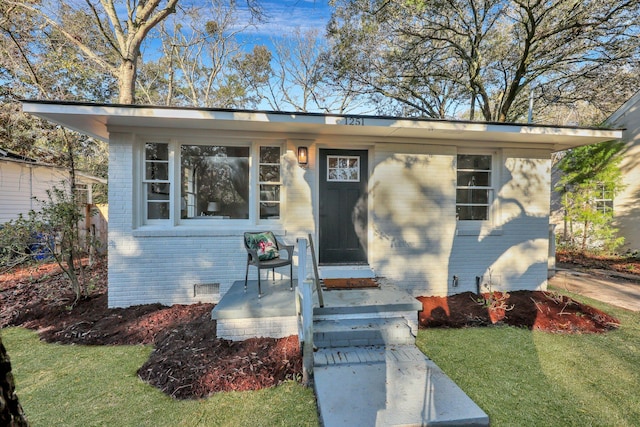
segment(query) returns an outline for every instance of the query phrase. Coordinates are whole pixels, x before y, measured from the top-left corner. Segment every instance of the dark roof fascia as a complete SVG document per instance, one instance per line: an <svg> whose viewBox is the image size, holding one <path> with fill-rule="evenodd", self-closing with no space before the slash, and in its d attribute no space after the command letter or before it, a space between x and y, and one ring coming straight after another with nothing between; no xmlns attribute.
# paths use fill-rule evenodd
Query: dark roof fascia
<svg viewBox="0 0 640 427"><path fill-rule="evenodd" d="M29 166L42 167L46 168L57 169L61 171L66 171L67 169L61 166L50 164L31 159L27 157L19 156L16 158L9 156L4 156L7 151L0 148L0 162L7 162L23 164ZM87 180L92 181L95 183L101 183L106 184L108 180L94 176L81 171L76 171L77 175Z"/></svg>
<svg viewBox="0 0 640 427"><path fill-rule="evenodd" d="M0 158L10 160L19 161L27 163L39 163L38 160L25 156L19 154L6 149L0 147Z"/></svg>

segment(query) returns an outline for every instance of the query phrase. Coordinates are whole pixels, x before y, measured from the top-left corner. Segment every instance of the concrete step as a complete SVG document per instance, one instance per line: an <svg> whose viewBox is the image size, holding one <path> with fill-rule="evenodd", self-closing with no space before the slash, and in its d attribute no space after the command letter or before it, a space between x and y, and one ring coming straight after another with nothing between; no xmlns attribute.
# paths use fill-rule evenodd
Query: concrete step
<svg viewBox="0 0 640 427"><path fill-rule="evenodd" d="M415 338L406 320L400 316L390 318L360 318L325 320L316 320L313 325L314 345L319 348L351 347L381 345L406 345L415 344Z"/></svg>
<svg viewBox="0 0 640 427"><path fill-rule="evenodd" d="M319 274L321 279L342 278L374 278L376 273L367 265L342 265L326 266L318 266Z"/></svg>

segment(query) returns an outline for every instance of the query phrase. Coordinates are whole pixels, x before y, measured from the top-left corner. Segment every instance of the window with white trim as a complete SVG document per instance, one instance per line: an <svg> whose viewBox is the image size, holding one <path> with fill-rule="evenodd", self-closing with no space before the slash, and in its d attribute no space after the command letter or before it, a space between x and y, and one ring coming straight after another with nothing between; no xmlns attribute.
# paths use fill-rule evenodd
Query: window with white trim
<svg viewBox="0 0 640 427"><path fill-rule="evenodd" d="M493 191L492 184L492 155L488 154L457 154L457 161L456 207L456 216L458 221L486 221L490 219L490 209Z"/></svg>
<svg viewBox="0 0 640 427"><path fill-rule="evenodd" d="M144 143L142 187L142 223L152 224L162 220L174 219L174 210L177 217L173 224L193 223L207 219L251 221L255 223L262 221L279 220L281 216L282 190L282 145L253 144L246 142L242 144L217 144L174 142L165 143L148 142Z"/></svg>
<svg viewBox="0 0 640 427"><path fill-rule="evenodd" d="M169 145L166 143L158 143L150 142L145 144L144 176L143 180L145 216L147 220L165 220L170 218L170 208L171 204L170 195L169 162Z"/></svg>
<svg viewBox="0 0 640 427"><path fill-rule="evenodd" d="M259 150L259 169L258 174L260 219L279 219L281 207L281 182L280 146L261 146Z"/></svg>
<svg viewBox="0 0 640 427"><path fill-rule="evenodd" d="M594 200L595 209L599 212L603 214L613 216L614 196L614 192L606 187L606 185L599 183L596 188L596 194Z"/></svg>

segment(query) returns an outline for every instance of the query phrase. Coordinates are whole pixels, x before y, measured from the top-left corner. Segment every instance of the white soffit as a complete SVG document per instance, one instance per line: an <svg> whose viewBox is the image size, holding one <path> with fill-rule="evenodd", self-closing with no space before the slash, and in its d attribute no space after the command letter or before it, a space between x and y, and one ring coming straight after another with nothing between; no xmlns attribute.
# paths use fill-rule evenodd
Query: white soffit
<svg viewBox="0 0 640 427"><path fill-rule="evenodd" d="M405 139L409 142L418 142L427 140L450 141L462 141L471 145L475 142L509 143L540 146L554 151L621 138L622 131L618 130L495 123L400 118L369 116L227 110L112 105L39 101L22 101L24 111L101 140L108 141L109 129L182 129L257 132L289 136L316 138L330 135L387 139L395 141Z"/></svg>

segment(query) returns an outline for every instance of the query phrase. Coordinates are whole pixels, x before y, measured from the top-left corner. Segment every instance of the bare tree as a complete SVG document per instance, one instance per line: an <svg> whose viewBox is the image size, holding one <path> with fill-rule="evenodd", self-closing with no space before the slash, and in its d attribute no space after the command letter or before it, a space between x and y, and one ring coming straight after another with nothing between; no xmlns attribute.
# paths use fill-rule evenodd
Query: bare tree
<svg viewBox="0 0 640 427"><path fill-rule="evenodd" d="M4 0L6 4L39 16L47 26L57 31L85 57L117 78L119 90L118 102L132 105L135 101L136 78L142 43L153 28L175 11L178 0L145 0L121 2L117 0L87 0L79 5L70 1L36 3L29 1ZM83 15L89 18L92 24L88 29L77 26L71 26L68 18L70 14ZM110 47L113 55L105 55L93 48L92 44L96 35L100 36L106 45ZM97 29L97 34L91 32Z"/></svg>
<svg viewBox="0 0 640 427"><path fill-rule="evenodd" d="M343 79L336 79L332 69L326 65L329 57L329 47L326 41L317 30L311 30L304 32L299 29L277 38L273 38L272 43L274 47L273 68L273 75L265 86L253 88L273 110L281 110L308 111L343 113L356 108L362 111L365 107L359 92L353 89L356 82Z"/></svg>
<svg viewBox="0 0 640 427"><path fill-rule="evenodd" d="M229 102L219 98L234 72L233 68L234 62L244 55L242 44L238 42L239 35L248 30L261 15L249 14L249 21L243 21L242 10L236 2L228 2L221 0L210 0L206 3L182 9L180 20L167 20L159 25L161 45L161 56L155 61L145 65L140 76L142 90L149 103L170 105L219 106Z"/></svg>

